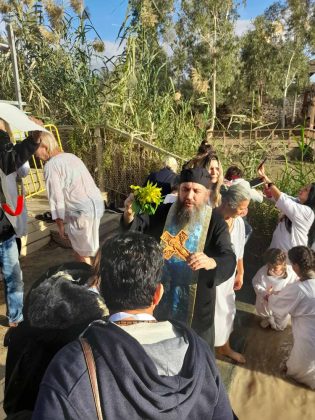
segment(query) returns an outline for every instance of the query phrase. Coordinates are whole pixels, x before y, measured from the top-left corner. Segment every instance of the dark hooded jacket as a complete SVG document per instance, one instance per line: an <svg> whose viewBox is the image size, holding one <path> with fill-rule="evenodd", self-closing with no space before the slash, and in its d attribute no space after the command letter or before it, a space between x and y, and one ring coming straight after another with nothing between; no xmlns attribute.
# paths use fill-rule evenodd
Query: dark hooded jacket
<svg viewBox="0 0 315 420"><path fill-rule="evenodd" d="M93 350L95 360L101 404L104 418L112 420L131 419L163 419L174 420L213 419L228 420L234 418L228 399L217 370L213 356L207 344L190 329L178 322L172 321L173 325L189 343L180 373L173 376L159 375L155 364L138 341L115 324L96 321L88 329L84 335L88 340ZM62 349L55 357L47 370L41 385L39 395L33 415L33 420L53 420L57 419L78 420L92 420L97 418L88 372L79 341L77 340Z"/></svg>
<svg viewBox="0 0 315 420"><path fill-rule="evenodd" d="M22 410L33 410L38 392L40 383L50 361L61 348L76 338L93 320L101 318L104 314L105 305L99 295L89 291L84 285L91 275L91 267L84 263L73 262L64 264L50 269L38 280L34 284L26 298L23 310L24 320L15 328L11 328L7 334L5 342L8 347L6 365L4 409L7 414L12 414ZM71 276L74 281L68 280L60 277L56 279L52 275L61 271Z"/></svg>

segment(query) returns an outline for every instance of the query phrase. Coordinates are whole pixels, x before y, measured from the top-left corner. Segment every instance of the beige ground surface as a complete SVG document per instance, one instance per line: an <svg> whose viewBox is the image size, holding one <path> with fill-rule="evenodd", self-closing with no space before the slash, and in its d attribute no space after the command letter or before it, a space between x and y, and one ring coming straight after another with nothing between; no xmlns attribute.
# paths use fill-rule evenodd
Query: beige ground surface
<svg viewBox="0 0 315 420"><path fill-rule="evenodd" d="M246 363L244 367L238 366L234 367L232 378L229 389L229 393L232 406L239 419L246 420L315 420L315 392L287 378L284 372L285 362L292 346L292 338L291 326L282 332L274 331L270 329L262 329L259 325L259 318L252 313L247 319L247 336L245 346ZM250 309L248 304L245 310Z"/></svg>

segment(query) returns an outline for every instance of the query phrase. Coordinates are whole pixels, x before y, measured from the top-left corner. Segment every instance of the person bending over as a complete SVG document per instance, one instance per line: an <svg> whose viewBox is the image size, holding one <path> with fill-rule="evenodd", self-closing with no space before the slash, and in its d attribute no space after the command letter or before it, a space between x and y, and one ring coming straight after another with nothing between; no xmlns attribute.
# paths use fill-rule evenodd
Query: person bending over
<svg viewBox="0 0 315 420"><path fill-rule="evenodd" d="M91 264L99 248L99 230L100 220L104 212L104 203L101 194L94 181L83 162L77 157L70 153L65 153L61 151L57 142L52 134L48 133L42 133L40 137L41 141L40 145L35 155L45 162L44 173L48 197L52 215L52 219L56 221L58 228L60 237L65 239L65 222L67 225L67 234L69 238L77 260Z"/></svg>
<svg viewBox="0 0 315 420"><path fill-rule="evenodd" d="M100 291L110 312L109 322L96 321L83 333L93 352L97 379L100 404L95 404L87 368L79 339L62 349L51 363L40 386L40 390L32 420L59 419L96 419L105 418L113 420L130 419L166 419L170 420L201 419L233 419L233 414L213 356L207 344L190 329L176 321L157 322L153 315L154 308L158 305L163 295L163 287L161 280L163 265L162 250L153 237L133 232L116 236L108 240L103 246L100 266L101 274ZM96 405L100 408L101 414L96 415Z"/></svg>

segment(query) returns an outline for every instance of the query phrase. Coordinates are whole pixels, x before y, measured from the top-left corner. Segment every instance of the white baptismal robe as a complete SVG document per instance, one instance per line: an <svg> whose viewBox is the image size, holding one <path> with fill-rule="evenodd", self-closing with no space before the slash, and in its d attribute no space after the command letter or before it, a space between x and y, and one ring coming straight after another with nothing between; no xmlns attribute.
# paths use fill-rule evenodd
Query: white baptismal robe
<svg viewBox="0 0 315 420"><path fill-rule="evenodd" d="M267 264L258 270L253 279L252 282L256 295L256 301L255 305L256 309L258 315L269 318L271 326L275 329L282 330L286 327L289 317L285 319L281 319L281 323L277 322L279 320L275 320L272 312L269 307L268 302L263 298L271 292L279 292L283 289L288 285L296 282L298 278L291 265L287 265L287 278L281 278L273 276L267 274L268 270Z"/></svg>
<svg viewBox="0 0 315 420"><path fill-rule="evenodd" d="M276 207L291 220L292 224L290 233L285 226L285 221L283 220L279 222L274 232L270 246L270 248L278 248L288 252L293 247L301 245L307 246L308 242L308 233L314 221L314 211L308 206L301 204L293 198L282 192L276 203Z"/></svg>
<svg viewBox="0 0 315 420"><path fill-rule="evenodd" d="M294 340L294 344L291 353L287 362L287 374L297 380L315 389L315 278L310 280L300 281L293 284L289 285L277 295L272 295L269 299L269 305L271 310L280 318L290 314L292 321L292 328Z"/></svg>
<svg viewBox="0 0 315 420"><path fill-rule="evenodd" d="M233 329L233 324L236 312L234 287L235 277L235 271L233 275L229 280L222 283L218 286L216 288L215 323L215 346L221 346L226 343ZM243 220L240 216L235 219L232 231L230 231L232 247L236 256L237 261L243 258L245 242L245 225Z"/></svg>
<svg viewBox="0 0 315 420"><path fill-rule="evenodd" d="M99 247L99 226L100 220L104 212L104 204L101 194L88 170L82 161L75 155L68 153L60 153L50 159L45 165L44 172L47 191L53 221L58 218L63 220L68 224L67 228L67 232L73 248L80 256L94 256Z"/></svg>

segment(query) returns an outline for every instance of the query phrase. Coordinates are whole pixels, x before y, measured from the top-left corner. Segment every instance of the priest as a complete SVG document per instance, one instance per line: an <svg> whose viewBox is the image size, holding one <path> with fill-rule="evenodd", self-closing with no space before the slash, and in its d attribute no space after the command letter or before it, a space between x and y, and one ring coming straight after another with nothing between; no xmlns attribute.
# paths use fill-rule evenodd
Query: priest
<svg viewBox="0 0 315 420"><path fill-rule="evenodd" d="M149 234L159 240L164 250L165 265L162 281L166 293L156 313L158 319L173 319L182 321L191 326L200 336L206 340L212 349L214 345L214 315L216 286L229 279L235 270L236 260L232 249L230 237L227 225L218 212L209 206L211 178L207 170L203 168L183 169L180 175L178 199L174 204L164 204L159 207L154 215L136 215L133 210L132 205L134 198L132 194L126 199L124 212L122 216L121 225L125 231L129 229Z"/></svg>

